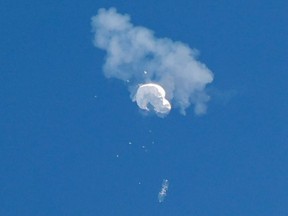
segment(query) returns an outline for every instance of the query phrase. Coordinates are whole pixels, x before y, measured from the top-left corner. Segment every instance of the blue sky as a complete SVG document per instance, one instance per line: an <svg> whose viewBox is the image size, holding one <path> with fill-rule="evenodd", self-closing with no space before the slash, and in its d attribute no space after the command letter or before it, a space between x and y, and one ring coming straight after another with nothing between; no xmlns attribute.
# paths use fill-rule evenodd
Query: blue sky
<svg viewBox="0 0 288 216"><path fill-rule="evenodd" d="M11 1L3 0L0 4L0 62L0 117L0 215L8 216L25 215L82 215L86 216L139 215L191 216L230 215L288 215L288 177L287 80L288 56L287 1L188 1L184 0L172 1L84 1ZM97 14L98 9L116 7L119 13L130 14L132 23L152 29L159 38L166 37L176 41L181 41L200 51L199 60L207 65L214 73L214 80L207 89L211 97L206 114L200 117L194 114L193 107L188 108L186 117L173 110L165 119L154 116L144 116L130 98L130 93L120 80L105 78L102 69L105 59L105 52L94 47L92 42L91 17ZM163 179L169 179L169 189L165 202L159 203L157 198Z"/></svg>

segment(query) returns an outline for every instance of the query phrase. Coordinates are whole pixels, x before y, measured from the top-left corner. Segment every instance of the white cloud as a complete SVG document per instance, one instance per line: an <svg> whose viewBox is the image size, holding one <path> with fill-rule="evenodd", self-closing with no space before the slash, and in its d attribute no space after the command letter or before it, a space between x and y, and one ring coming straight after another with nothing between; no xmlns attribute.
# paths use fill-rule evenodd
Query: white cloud
<svg viewBox="0 0 288 216"><path fill-rule="evenodd" d="M187 45L181 42L175 42L167 38L156 38L151 30L140 26L133 26L128 15L124 15L117 13L116 9L112 8L108 9L100 9L97 15L92 18L92 26L95 33L94 44L97 47L106 51L107 55L106 61L104 67L104 72L107 78L117 78L123 80L129 85L132 100L135 96L136 89L139 84L151 83L156 83L160 85L165 89L167 99L171 102L173 107L179 108L181 113L185 115L185 111L192 103L194 106L194 110L196 114L201 114L206 112L206 102L208 102L209 98L205 91L205 86L213 81L213 74L203 63L199 62L196 58L197 51L192 49Z"/></svg>

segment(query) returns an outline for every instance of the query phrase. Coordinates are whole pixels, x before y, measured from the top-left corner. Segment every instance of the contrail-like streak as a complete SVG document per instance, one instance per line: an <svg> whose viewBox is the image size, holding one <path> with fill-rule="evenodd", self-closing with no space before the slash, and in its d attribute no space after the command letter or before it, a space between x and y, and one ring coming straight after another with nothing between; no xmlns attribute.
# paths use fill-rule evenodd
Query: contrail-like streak
<svg viewBox="0 0 288 216"><path fill-rule="evenodd" d="M160 192L158 194L158 200L160 203L163 202L166 196L168 191L169 183L167 179L164 179L162 183L162 187Z"/></svg>

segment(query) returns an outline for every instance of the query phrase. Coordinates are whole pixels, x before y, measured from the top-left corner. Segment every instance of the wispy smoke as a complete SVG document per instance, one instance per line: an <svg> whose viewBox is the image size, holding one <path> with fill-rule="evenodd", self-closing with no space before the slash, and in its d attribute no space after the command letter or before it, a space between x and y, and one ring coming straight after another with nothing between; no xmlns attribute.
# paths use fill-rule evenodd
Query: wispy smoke
<svg viewBox="0 0 288 216"><path fill-rule="evenodd" d="M185 114L185 109L193 103L196 114L201 114L206 112L206 103L210 98L205 92L205 86L213 81L213 74L207 67L196 59L197 50L193 50L187 45L180 42L174 42L167 38L156 38L151 30L140 26L133 26L128 15L123 15L118 13L114 7L109 9L100 9L97 15L92 18L92 22L93 32L95 32L94 45L99 48L105 50L107 54L104 70L106 77L111 78L118 78L128 83L131 96L134 101L136 90L140 85L148 83L156 83L162 86L166 92L166 98L171 102L172 106L180 109L181 113Z"/></svg>

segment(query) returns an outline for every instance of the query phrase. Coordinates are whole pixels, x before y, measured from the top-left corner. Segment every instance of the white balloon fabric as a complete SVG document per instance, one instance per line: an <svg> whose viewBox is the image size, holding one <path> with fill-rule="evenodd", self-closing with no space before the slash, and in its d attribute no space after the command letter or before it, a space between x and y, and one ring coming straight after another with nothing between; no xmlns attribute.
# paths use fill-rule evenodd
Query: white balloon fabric
<svg viewBox="0 0 288 216"><path fill-rule="evenodd" d="M149 105L151 105L156 113L164 114L168 114L169 113L171 109L171 105L169 101L165 98L166 93L162 86L159 85L154 83L147 83L149 84L144 84L139 86L135 95L134 100L140 108L148 111L152 111L149 109Z"/></svg>

